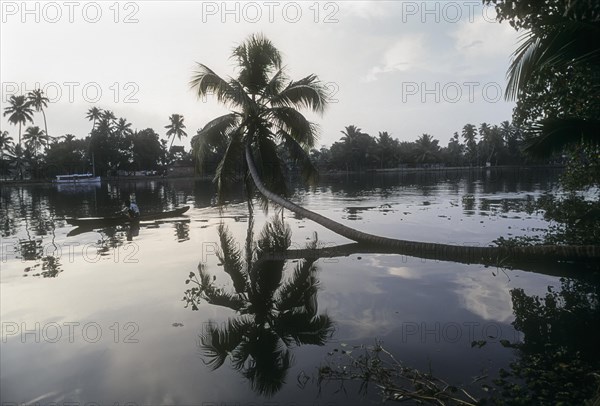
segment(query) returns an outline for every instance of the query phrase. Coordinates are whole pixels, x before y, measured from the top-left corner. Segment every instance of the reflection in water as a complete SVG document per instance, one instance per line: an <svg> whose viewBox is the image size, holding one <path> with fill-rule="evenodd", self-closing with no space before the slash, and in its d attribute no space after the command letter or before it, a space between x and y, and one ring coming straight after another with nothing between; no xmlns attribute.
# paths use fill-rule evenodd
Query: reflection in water
<svg viewBox="0 0 600 406"><path fill-rule="evenodd" d="M261 395L270 396L279 391L285 382L287 373L292 364L291 346L304 344L323 345L333 331L333 321L325 314L317 314L317 296L318 284L316 258L305 258L296 264L293 275L284 281L283 274L286 261L263 259L264 253L285 251L291 245L291 232L289 227L277 218L266 224L255 243L252 236L253 218L249 219L245 254L238 249L232 235L222 223L218 230L221 246L218 257L233 283L234 292L215 286L214 279L206 272L204 264L199 265L197 274L192 273L186 283L196 285L185 292L184 301L196 311L201 301L231 309L240 315L220 327L212 323L208 325L207 330L201 337L202 348L209 366L214 369L220 368L229 355L233 366L250 382L253 391Z"/></svg>
<svg viewBox="0 0 600 406"><path fill-rule="evenodd" d="M488 343L516 349L516 358L507 370L502 369L474 378L473 383L479 382L482 392L481 399L476 399L461 388L451 386L432 375L406 366L378 343L373 346L356 346L330 352L325 363L319 367L319 385L324 381L358 381L362 383L360 389L365 391L371 383L379 389L384 400L415 400L418 404L503 405L596 405L600 404L600 352L597 347L600 340L600 280L597 274L586 279L573 279L561 278L561 291L554 291L550 285L545 296L527 295L521 287L510 291L515 319L512 325L525 336L522 342L512 343L505 339ZM471 345L476 350L487 344L487 340L474 341ZM473 370L473 377L479 372Z"/></svg>
<svg viewBox="0 0 600 406"><path fill-rule="evenodd" d="M581 280L561 278L561 291L554 291L551 286L544 297L526 295L522 289L511 289L513 308L515 316L514 327L524 333L523 343L505 344L518 349L518 359L511 364L510 371L500 371L500 378L495 382L502 391L503 396L508 396L525 404L589 404L600 404L600 352L597 347L600 342L600 331L598 327L600 320L600 279L596 275L587 280Z"/></svg>

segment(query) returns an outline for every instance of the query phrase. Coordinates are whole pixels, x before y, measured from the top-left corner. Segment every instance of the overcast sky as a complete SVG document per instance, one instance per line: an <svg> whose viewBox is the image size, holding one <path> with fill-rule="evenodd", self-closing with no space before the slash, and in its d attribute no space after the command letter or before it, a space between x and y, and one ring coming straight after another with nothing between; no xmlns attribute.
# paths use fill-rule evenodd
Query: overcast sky
<svg viewBox="0 0 600 406"><path fill-rule="evenodd" d="M191 136L211 119L227 111L213 99L199 100L188 86L196 62L202 62L224 77L235 75L234 61L229 58L232 48L253 33L264 33L282 53L290 76L296 80L314 72L328 86L332 102L323 116L307 115L321 127L319 145L329 145L339 139L345 126L352 124L375 136L382 130L401 140L413 141L423 133L429 133L446 145L450 137L466 123L499 123L510 118L514 104L505 102L501 93L506 86L505 73L519 37L508 24L495 22L493 8L482 7L480 0L470 1L369 1L229 2L171 1L94 2L78 1L36 2L0 1L2 10L0 71L2 86L2 111L11 95L26 93L39 85L51 100L46 113L50 135L57 136L71 133L82 139L89 133L92 124L84 117L91 106L112 110L116 116L126 118L134 129L152 128L163 137L170 114L177 113L184 115L189 137L180 143L188 147ZM16 139L18 130L2 116L1 127ZM35 115L36 124L43 128L43 118Z"/></svg>

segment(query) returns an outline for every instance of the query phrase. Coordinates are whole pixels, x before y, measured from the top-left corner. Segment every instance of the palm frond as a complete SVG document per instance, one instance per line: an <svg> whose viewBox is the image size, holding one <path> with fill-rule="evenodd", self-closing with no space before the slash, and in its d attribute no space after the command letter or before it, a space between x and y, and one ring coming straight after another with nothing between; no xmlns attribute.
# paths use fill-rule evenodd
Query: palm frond
<svg viewBox="0 0 600 406"><path fill-rule="evenodd" d="M247 317L241 317L234 319L229 319L226 326L221 329L211 322L206 325L207 331L200 336L201 346L204 355L208 360L207 364L213 371L222 366L227 357L245 340L253 324L251 319Z"/></svg>
<svg viewBox="0 0 600 406"><path fill-rule="evenodd" d="M284 68L281 68L273 75L264 89L263 96L268 99L280 93L284 86L286 81L289 80L285 73Z"/></svg>
<svg viewBox="0 0 600 406"><path fill-rule="evenodd" d="M318 126L308 120L298 111L291 107L284 106L269 109L269 116L272 120L273 124L280 130L288 134L301 145L306 148L313 148L317 140Z"/></svg>
<svg viewBox="0 0 600 406"><path fill-rule="evenodd" d="M214 94L219 102L229 106L244 108L248 106L249 100L245 92L234 89L229 83L214 72L204 64L197 63L197 68L190 82L190 87L195 90L199 98Z"/></svg>
<svg viewBox="0 0 600 406"><path fill-rule="evenodd" d="M242 260L242 255L240 249L236 246L237 244L231 233L225 225L221 223L218 228L218 234L220 239L221 249L217 252L217 256L222 263L223 263L224 271L229 275L233 282L234 288L238 294L243 294L247 288L248 275L244 268Z"/></svg>
<svg viewBox="0 0 600 406"><path fill-rule="evenodd" d="M206 157L212 149L224 149L227 144L227 138L232 131L236 128L239 123L239 116L235 113L231 113L219 117L206 124L202 130L198 131L197 135L193 144L194 154L198 160L199 164L201 165Z"/></svg>
<svg viewBox="0 0 600 406"><path fill-rule="evenodd" d="M272 42L260 34L253 34L246 40L235 48L232 53L232 58L236 58L240 68L239 77L239 82L252 94L257 94L269 84L269 74L281 68L281 55Z"/></svg>
<svg viewBox="0 0 600 406"><path fill-rule="evenodd" d="M542 37L530 32L521 37L522 42L513 55L513 60L507 73L508 81L505 98L513 101L528 82L536 80L536 72L547 68L551 66L558 69L577 64L587 64L600 65L600 49L595 42L589 39L600 36L600 22L588 22L571 20L560 18L549 33Z"/></svg>
<svg viewBox="0 0 600 406"><path fill-rule="evenodd" d="M271 221L267 222L261 231L257 243L259 252L282 252L288 249L291 244L291 229L289 225L283 222L279 216L274 216Z"/></svg>
<svg viewBox="0 0 600 406"><path fill-rule="evenodd" d="M317 113L323 113L328 102L326 87L321 83L316 75L310 75L297 81L292 81L278 94L271 98L270 102L272 106L277 107L285 106L299 108L308 108Z"/></svg>
<svg viewBox="0 0 600 406"><path fill-rule="evenodd" d="M328 315L324 314L316 316L304 311L294 311L290 312L281 313L277 319L274 328L286 343L292 340L298 345L306 344L317 345L324 345L333 332L334 323Z"/></svg>
<svg viewBox="0 0 600 406"><path fill-rule="evenodd" d="M221 288L215 288L211 286L203 292L203 296L207 303L217 306L225 307L235 311L240 311L245 307L245 303L238 295L230 293L225 291Z"/></svg>
<svg viewBox="0 0 600 406"><path fill-rule="evenodd" d="M235 180L239 175L240 164L244 158L244 147L241 133L242 129L238 128L236 131L232 132L229 138L227 148L222 158L217 167L214 180L217 184L217 200L219 205L222 205L224 201L224 194L226 186Z"/></svg>
<svg viewBox="0 0 600 406"><path fill-rule="evenodd" d="M314 314L316 314L316 307L312 306L312 301L308 298L316 296L319 284L319 282L316 276L317 269L313 261L303 260L297 264L291 279L284 282L279 290L275 301L277 310L281 312L290 311L295 308L304 307L314 307Z"/></svg>
<svg viewBox="0 0 600 406"><path fill-rule="evenodd" d="M319 174L317 169L313 164L308 153L306 151L293 137L281 130L278 134L283 140L285 146L290 155L290 157L295 165L300 168L303 179L308 185L314 185L317 183Z"/></svg>
<svg viewBox="0 0 600 406"><path fill-rule="evenodd" d="M285 382L288 371L292 364L293 359L289 351L283 344L275 332L264 329L259 331L259 335L256 340L249 342L246 346L252 360L244 372L244 375L250 382L251 387L255 392L265 396L271 396L279 391Z"/></svg>
<svg viewBox="0 0 600 406"><path fill-rule="evenodd" d="M575 118L546 118L534 125L530 130L532 137L525 146L524 151L536 156L548 156L554 152L560 151L567 146L580 143L591 143L596 144L600 143L600 120L586 120Z"/></svg>

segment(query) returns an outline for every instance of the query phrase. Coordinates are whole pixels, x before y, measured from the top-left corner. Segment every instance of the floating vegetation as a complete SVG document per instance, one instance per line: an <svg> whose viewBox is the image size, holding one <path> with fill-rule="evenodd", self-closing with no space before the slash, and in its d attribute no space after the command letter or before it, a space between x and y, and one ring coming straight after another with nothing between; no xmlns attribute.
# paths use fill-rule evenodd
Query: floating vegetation
<svg viewBox="0 0 600 406"><path fill-rule="evenodd" d="M335 349L329 353L327 363L318 368L318 385L320 390L323 384L334 381L340 384L340 389L345 391L344 382L349 381L361 381L359 392L366 394L369 385L374 385L379 389L383 401L413 401L419 404L452 405L478 405L478 400L463 388L451 385L429 373L405 366L399 361L377 341L373 346L350 346L341 343L342 349Z"/></svg>

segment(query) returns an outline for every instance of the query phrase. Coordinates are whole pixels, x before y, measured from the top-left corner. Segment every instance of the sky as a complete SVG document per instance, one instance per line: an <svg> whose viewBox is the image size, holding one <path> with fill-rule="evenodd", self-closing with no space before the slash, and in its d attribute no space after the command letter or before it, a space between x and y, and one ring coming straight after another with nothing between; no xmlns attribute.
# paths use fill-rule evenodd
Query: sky
<svg viewBox="0 0 600 406"><path fill-rule="evenodd" d="M230 58L232 49L253 33L263 33L280 50L289 76L294 80L315 73L327 88L330 103L323 116L307 112L306 116L320 127L318 146L329 146L340 138L345 127L352 124L373 136L384 130L401 141L413 141L424 133L432 134L443 145L467 123L497 124L511 118L514 103L505 101L503 95L510 58L518 42L518 34L506 23L496 23L494 7L484 7L480 1L236 1L1 1L0 56L1 107L4 112L10 97L41 87L50 101L46 111L49 135L56 136L71 134L83 139L89 133L92 123L85 118L88 108L96 107L113 111L117 118L124 117L138 130L152 128L163 138L172 113L183 114L189 137L175 143L189 148L190 137L212 119L228 111L211 96L200 100L189 85L197 62L204 63L223 77L236 76L235 61ZM19 130L2 116L0 127L17 140ZM43 128L42 114L35 114L35 124Z"/></svg>

